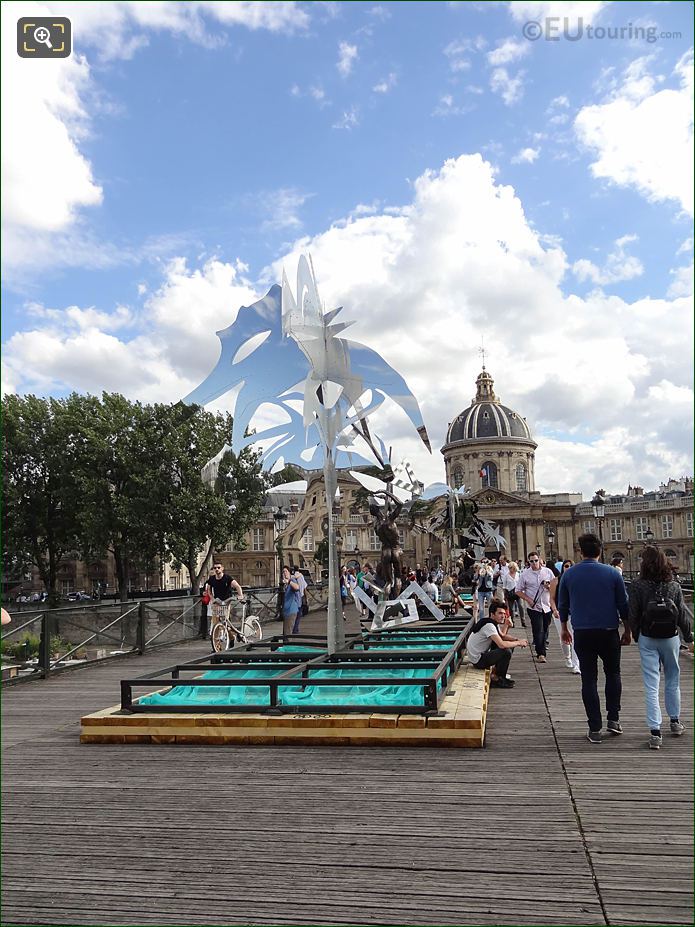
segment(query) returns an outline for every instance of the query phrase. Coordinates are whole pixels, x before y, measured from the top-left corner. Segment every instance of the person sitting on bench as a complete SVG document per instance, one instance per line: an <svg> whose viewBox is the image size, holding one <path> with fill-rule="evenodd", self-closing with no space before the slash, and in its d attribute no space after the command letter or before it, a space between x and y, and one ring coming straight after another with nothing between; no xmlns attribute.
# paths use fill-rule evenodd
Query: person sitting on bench
<svg viewBox="0 0 695 927"><path fill-rule="evenodd" d="M489 615L481 617L473 627L467 641L467 651L470 662L477 669L492 668L491 686L499 688L513 688L514 681L507 678L507 674L512 655L512 648L528 646L528 641L524 639L519 640L508 635L505 630L509 616L505 604L494 600L490 604Z"/></svg>

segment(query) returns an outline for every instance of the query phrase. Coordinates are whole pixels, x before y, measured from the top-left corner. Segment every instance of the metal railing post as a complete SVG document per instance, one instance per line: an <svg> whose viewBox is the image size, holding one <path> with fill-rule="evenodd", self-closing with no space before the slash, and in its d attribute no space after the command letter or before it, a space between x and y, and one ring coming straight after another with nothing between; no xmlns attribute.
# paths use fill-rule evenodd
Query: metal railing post
<svg viewBox="0 0 695 927"><path fill-rule="evenodd" d="M138 606L137 637L136 642L137 650L140 655L144 654L146 647L146 607L145 603L141 601Z"/></svg>
<svg viewBox="0 0 695 927"><path fill-rule="evenodd" d="M208 623L207 606L201 600L200 605L200 639L203 640L207 639L208 635Z"/></svg>
<svg viewBox="0 0 695 927"><path fill-rule="evenodd" d="M45 679L49 677L50 671L51 646L50 621L48 615L44 612L41 617L41 632L39 650L39 664L41 671L41 677Z"/></svg>

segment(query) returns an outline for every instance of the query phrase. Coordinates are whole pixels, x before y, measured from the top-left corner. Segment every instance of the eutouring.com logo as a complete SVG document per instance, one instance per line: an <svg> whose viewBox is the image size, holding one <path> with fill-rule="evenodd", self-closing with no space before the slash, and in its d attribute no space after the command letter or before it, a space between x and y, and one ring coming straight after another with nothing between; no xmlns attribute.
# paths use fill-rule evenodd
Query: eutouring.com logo
<svg viewBox="0 0 695 927"><path fill-rule="evenodd" d="M663 39L680 39L683 35L679 32L669 32L659 31L655 26L637 26L630 23L623 26L595 26L591 24L585 24L583 17L573 18L556 16L527 21L522 28L522 34L528 41L536 41L540 39L557 42L562 40L574 42L584 39L595 40L610 40L645 41L651 44Z"/></svg>

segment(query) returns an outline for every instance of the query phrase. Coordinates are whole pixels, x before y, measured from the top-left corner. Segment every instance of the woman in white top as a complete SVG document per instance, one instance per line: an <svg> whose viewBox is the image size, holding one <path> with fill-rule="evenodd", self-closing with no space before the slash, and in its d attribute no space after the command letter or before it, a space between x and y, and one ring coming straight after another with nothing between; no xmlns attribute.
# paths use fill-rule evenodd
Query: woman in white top
<svg viewBox="0 0 695 927"><path fill-rule="evenodd" d="M580 674L579 661L573 644L566 644L562 642L562 624L556 612L553 613L553 620L560 640L566 667L571 670L575 674ZM558 581L551 586L551 594L557 608L559 588L564 573L573 566L573 562L570 558L562 562L560 577ZM567 625L571 634L571 615Z"/></svg>

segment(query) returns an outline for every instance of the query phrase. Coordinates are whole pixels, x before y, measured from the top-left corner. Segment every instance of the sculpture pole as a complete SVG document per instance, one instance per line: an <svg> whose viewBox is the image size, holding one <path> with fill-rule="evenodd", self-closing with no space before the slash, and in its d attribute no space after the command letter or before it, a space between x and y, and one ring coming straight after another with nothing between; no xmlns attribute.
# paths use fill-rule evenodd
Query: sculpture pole
<svg viewBox="0 0 695 927"><path fill-rule="evenodd" d="M328 594L327 629L327 648L329 653L333 653L344 648L345 640L342 599L340 594L339 569L337 550L335 520L333 510L333 504L337 487L337 474L330 449L326 449L324 468L324 482L326 494L328 525L328 545L329 567Z"/></svg>

